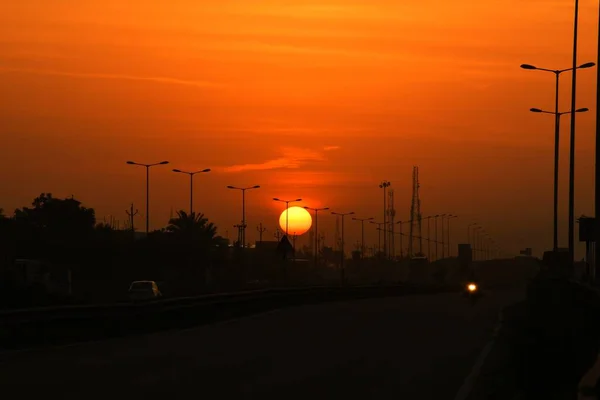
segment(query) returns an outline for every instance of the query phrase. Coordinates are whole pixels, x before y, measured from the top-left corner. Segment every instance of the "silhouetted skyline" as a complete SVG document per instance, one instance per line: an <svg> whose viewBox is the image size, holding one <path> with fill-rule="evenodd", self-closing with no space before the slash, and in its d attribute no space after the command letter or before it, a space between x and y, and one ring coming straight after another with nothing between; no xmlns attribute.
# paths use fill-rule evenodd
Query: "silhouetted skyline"
<svg viewBox="0 0 600 400"><path fill-rule="evenodd" d="M398 219L409 219L412 165L420 166L423 214L454 213L462 217L455 222L457 232L466 232L467 223L480 220L511 253L530 246L536 255L551 246L552 216L553 120L530 116L529 108L553 109L553 87L550 76L523 73L519 64L569 67L572 48L571 1L543 4L512 1L474 6L471 0L391 3L385 0L362 2L327 0L318 7L286 4L251 5L236 1L200 6L187 0L174 4L129 2L115 13L111 3L92 0L65 10L59 4L25 1L10 4L0 18L0 34L7 39L0 50L0 82L4 99L0 112L7 136L3 143L0 179L4 184L1 207L10 213L44 190L62 198L71 195L96 208L99 218L111 216L125 221L124 211L132 202L142 211L145 197L143 171L121 165L125 159L148 162L170 159L173 168L192 171L211 167L212 173L195 180L194 209L212 217L222 227L238 224L239 197L222 191L225 185L260 184L264 192L251 197L247 218L250 227L275 221L283 208L269 197L301 196L307 206L352 209L365 215L380 215L380 194L376 186L383 178L393 182ZM577 118L576 215L593 215L593 111ZM189 209L186 183L167 168L152 171L150 227L159 228L172 210ZM578 60L595 61L596 3L581 3ZM594 109L594 73L579 73L577 105ZM567 247L567 194L561 190L559 201L559 247ZM568 140L561 140L560 188L567 188ZM561 82L560 110L568 109L569 78ZM361 236L357 226L347 226L352 243ZM366 228L366 242L377 242L377 230ZM333 232L335 220L323 217L322 229ZM247 230L247 240L254 241L260 234L253 228ZM576 242L580 259L584 245Z"/></svg>

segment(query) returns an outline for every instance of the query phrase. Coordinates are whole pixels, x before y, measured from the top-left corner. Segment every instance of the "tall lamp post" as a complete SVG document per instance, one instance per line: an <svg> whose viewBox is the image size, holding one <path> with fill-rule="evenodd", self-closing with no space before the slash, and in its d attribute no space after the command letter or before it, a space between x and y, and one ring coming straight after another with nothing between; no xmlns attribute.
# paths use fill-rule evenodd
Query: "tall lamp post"
<svg viewBox="0 0 600 400"><path fill-rule="evenodd" d="M169 161L164 161L152 164L146 164L130 161L125 162L130 165L142 166L146 168L146 236L149 232L149 171L151 167L159 165L164 165L169 164Z"/></svg>
<svg viewBox="0 0 600 400"><path fill-rule="evenodd" d="M381 253L381 227L383 224L384 223L379 223L374 221L370 221L370 223L377 225L378 235L378 252Z"/></svg>
<svg viewBox="0 0 600 400"><path fill-rule="evenodd" d="M571 111L567 112L558 112L557 108L554 112L544 110L537 108L531 108L530 111L536 113L543 113L555 115L555 129L554 162L554 177L553 200L553 206L554 204L553 213L553 250L557 252L558 246L558 192L559 170L559 154L560 122L560 117L565 114L571 114ZM574 111L576 112L587 112L588 108L581 108ZM556 107L558 108L558 97L556 103ZM558 82L558 75L557 73L557 84ZM593 63L587 63L593 65ZM588 64L584 64L585 67Z"/></svg>
<svg viewBox="0 0 600 400"><path fill-rule="evenodd" d="M575 217L574 213L575 169L575 141L576 113L571 114L570 127L569 170L569 183L568 224L568 237L569 259L570 263L569 268L569 273L572 273L574 268L574 227ZM572 75L571 96L571 105L570 110L576 110L576 97L577 55L578 33L579 0L575 0L574 15L573 57L572 64L573 71Z"/></svg>
<svg viewBox="0 0 600 400"><path fill-rule="evenodd" d="M540 68L529 64L522 64L521 68L529 70L537 70L546 72L550 72L555 74L555 143L555 164L554 168L555 180L554 208L555 212L554 227L554 241L553 245L555 252L558 248L557 219L557 207L558 197L557 190L559 149L560 121L558 108L559 106L559 79L562 72L573 71L572 78L572 93L571 110L576 110L575 100L576 70L588 68L595 66L595 63L591 62L585 63L577 66L576 56L578 8L578 0L576 0L575 11L575 27L573 61L573 66L570 68L556 70L544 68ZM571 215L571 206L572 204L571 193L573 186L572 175L574 159L574 140L575 120L574 115L571 121L571 131L570 172L569 199L569 211ZM570 216L569 229L569 243L571 243L572 229L572 216Z"/></svg>
<svg viewBox="0 0 600 400"><path fill-rule="evenodd" d="M594 275L597 280L600 275L600 259L598 252L600 242L598 239L600 236L600 117L600 68L597 69L596 94L596 122L595 145L595 210L594 249ZM600 8L599 6L598 39L597 44L598 48L597 55L597 61L600 65Z"/></svg>
<svg viewBox="0 0 600 400"><path fill-rule="evenodd" d="M288 236L289 218L289 204L292 203L296 202L300 202L303 200L300 198L293 200L282 200L278 198L273 198L273 200L278 202L282 202L286 204L286 233L285 231L286 236Z"/></svg>
<svg viewBox="0 0 600 400"><path fill-rule="evenodd" d="M345 273L344 260L345 256L344 251L344 217L348 215L353 215L356 213L352 212L344 213L331 212L332 216L333 215L341 216L341 254L340 265L341 283L344 284L345 278Z"/></svg>
<svg viewBox="0 0 600 400"><path fill-rule="evenodd" d="M248 187L243 187L227 186L228 189L236 190L240 190L242 193L242 213L241 236L241 243L243 249L246 245L246 241L245 232L247 227L245 213L245 192L248 190L261 188L259 185Z"/></svg>
<svg viewBox="0 0 600 400"><path fill-rule="evenodd" d="M443 235L443 218L447 215L445 214L440 214L442 215L438 215L434 216L435 228L435 259L438 260L438 229L437 218L440 217L442 218L442 237ZM442 242L443 244L443 240L442 238ZM443 250L443 245L442 248Z"/></svg>
<svg viewBox="0 0 600 400"><path fill-rule="evenodd" d="M387 221L386 198L386 189L391 186L391 182L383 180L379 187L383 189L383 224L384 228L383 245L384 250L383 251L384 258L387 258L388 251L387 244Z"/></svg>
<svg viewBox="0 0 600 400"><path fill-rule="evenodd" d="M353 216L352 220L359 221L361 222L361 258L364 258L365 249L364 232L364 222L367 221L371 221L375 219L373 217L369 218L354 218Z"/></svg>
<svg viewBox="0 0 600 400"><path fill-rule="evenodd" d="M433 218L436 216L426 216L428 217L423 218L427 220L427 238L428 248L427 246L428 255L427 257L430 262L431 260L431 243L430 226L430 222L431 218Z"/></svg>
<svg viewBox="0 0 600 400"><path fill-rule="evenodd" d="M448 254L448 258L452 256L451 250L450 233L450 220L458 217L457 215L449 214L447 217L447 232L446 230L447 236Z"/></svg>
<svg viewBox="0 0 600 400"><path fill-rule="evenodd" d="M315 215L315 223L314 227L315 233L315 244L314 255L315 265L317 265L318 261L319 240L318 225L318 212L320 211L324 211L329 210L329 207L319 208L313 208L305 206L304 208L307 210L311 210L314 211Z"/></svg>
<svg viewBox="0 0 600 400"><path fill-rule="evenodd" d="M193 176L199 173L206 173L212 171L208 168L203 170L192 172L185 171L177 169L173 169L172 171L177 173L188 174L190 178L190 217L193 213Z"/></svg>
<svg viewBox="0 0 600 400"><path fill-rule="evenodd" d="M471 238L471 228L472 226L476 226L479 224L477 223L469 223L467 227L467 242L470 246L471 244L472 255L474 252L474 243L472 243Z"/></svg>
<svg viewBox="0 0 600 400"><path fill-rule="evenodd" d="M478 225L474 228L473 232L474 236L474 245L476 250L476 254L478 254L481 252L481 236L484 232L483 227ZM476 257L477 260L481 260L483 257L483 255L480 256L478 255Z"/></svg>
<svg viewBox="0 0 600 400"><path fill-rule="evenodd" d="M400 244L400 257L401 261L404 257L403 240L404 233L403 235L403 223L405 223L405 221L398 221L397 224L399 224L400 234L399 240ZM408 221L409 223L411 222L409 221Z"/></svg>

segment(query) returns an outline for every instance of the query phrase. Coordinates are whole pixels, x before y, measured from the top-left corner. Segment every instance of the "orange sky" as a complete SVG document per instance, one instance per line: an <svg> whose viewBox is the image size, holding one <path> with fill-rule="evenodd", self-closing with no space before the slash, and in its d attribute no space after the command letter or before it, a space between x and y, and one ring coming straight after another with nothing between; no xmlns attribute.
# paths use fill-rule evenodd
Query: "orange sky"
<svg viewBox="0 0 600 400"><path fill-rule="evenodd" d="M27 204L42 191L75 197L96 209L100 220L109 215L125 220L124 211L132 200L144 213L145 183L143 168L125 165L126 159L147 163L169 160L172 165L156 167L151 172L151 220L155 229L166 223L171 209L188 208L188 180L170 170L212 168L213 172L195 178L195 205L233 238L235 225L241 218L241 194L225 190L225 185L262 185L261 189L247 194L248 240L258 237L255 227L261 221L273 233L282 207L270 198L305 198L305 206L328 206L340 212L354 211L360 216L382 218L382 193L378 185L383 178L392 182L398 218L409 219L412 165L420 167L422 214L451 213L461 216L453 221L454 242L466 240L466 224L476 219L508 252L531 246L537 254L551 245L552 217L553 117L529 113L529 107L553 108L554 90L552 74L519 69L521 62L549 68L568 68L571 64L573 0L538 1L350 0L301 1L297 0L143 1L99 0L71 1L23 0L4 4L0 19L0 207L10 210ZM594 111L578 116L576 214L593 215L593 161ZM597 1L581 0L579 62L596 61ZM561 182L561 246L567 247L568 117L562 123ZM595 108L595 68L578 73L578 107ZM346 221L347 249L361 236L358 222ZM561 111L570 106L570 74L562 77ZM334 217L323 215L318 224L328 231L326 244L332 244ZM378 239L371 225L367 233L370 244Z"/></svg>

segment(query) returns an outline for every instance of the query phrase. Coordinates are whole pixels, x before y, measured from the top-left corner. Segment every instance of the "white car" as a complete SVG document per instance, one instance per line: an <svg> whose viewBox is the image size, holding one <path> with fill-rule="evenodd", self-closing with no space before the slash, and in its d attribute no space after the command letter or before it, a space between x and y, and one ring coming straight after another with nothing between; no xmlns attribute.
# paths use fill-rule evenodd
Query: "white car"
<svg viewBox="0 0 600 400"><path fill-rule="evenodd" d="M162 297L162 294L159 289L155 281L135 281L130 285L129 292L128 290L130 299L134 301L147 300L157 299Z"/></svg>

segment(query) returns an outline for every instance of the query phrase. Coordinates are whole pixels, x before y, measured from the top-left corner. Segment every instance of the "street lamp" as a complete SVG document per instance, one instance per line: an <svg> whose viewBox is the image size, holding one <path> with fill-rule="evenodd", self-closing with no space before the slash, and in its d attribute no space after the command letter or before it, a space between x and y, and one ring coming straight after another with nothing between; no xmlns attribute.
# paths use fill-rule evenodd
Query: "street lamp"
<svg viewBox="0 0 600 400"><path fill-rule="evenodd" d="M554 161L554 187L553 202L554 206L553 213L554 213L553 220L553 248L555 252L558 248L558 191L559 169L559 139L560 121L560 117L565 114L570 114L573 112L556 112L548 111L537 108L531 108L530 111L536 113L540 113L551 114L555 116L555 138ZM588 108L580 108L575 110L577 113L590 111Z"/></svg>
<svg viewBox="0 0 600 400"><path fill-rule="evenodd" d="M528 64L522 64L521 68L529 70L537 70L547 72L555 73L555 176L555 197L554 238L554 251L558 249L557 206L557 185L559 149L559 128L560 120L558 108L559 104L559 78L561 73L569 71L573 71L571 111L576 109L575 100L575 96L576 70L594 67L596 64L592 62L588 62L577 66L576 62L578 5L578 0L576 0L574 45L573 64L571 68L556 70L541 68ZM574 212L573 208L574 202L574 163L575 119L574 114L571 119L570 156L569 211L569 247L571 254L571 262L573 262L572 244L573 242L573 227Z"/></svg>
<svg viewBox="0 0 600 400"><path fill-rule="evenodd" d="M199 173L206 173L212 171L208 168L203 170L192 172L184 171L177 169L173 169L172 171L177 173L188 174L190 177L190 215L194 214L193 213L193 176Z"/></svg>
<svg viewBox="0 0 600 400"><path fill-rule="evenodd" d="M431 261L431 244L430 225L430 220L431 218L435 218L435 216L427 216L427 217L422 218L427 220L427 257L428 261Z"/></svg>
<svg viewBox="0 0 600 400"><path fill-rule="evenodd" d="M304 209L309 210L311 210L315 212L315 223L314 227L315 235L315 248L314 253L315 265L317 265L318 261L319 240L318 227L318 212L320 211L324 211L329 210L329 207L319 208L313 208L306 206L305 205Z"/></svg>
<svg viewBox="0 0 600 400"><path fill-rule="evenodd" d="M434 216L435 230L435 259L438 260L438 231L437 218L440 217L442 218L442 237L443 235L443 219L446 215L447 214L442 214L440 215L436 215ZM442 245L443 243L443 237L442 239ZM443 245L442 248L443 250Z"/></svg>
<svg viewBox="0 0 600 400"><path fill-rule="evenodd" d="M384 224L373 221L369 221L369 222L374 224L377 225L378 235L378 252L381 253L381 226Z"/></svg>
<svg viewBox="0 0 600 400"><path fill-rule="evenodd" d="M467 243L470 244L472 249L473 249L474 245L475 244L471 243L471 229L469 229L473 226L477 226L479 224L477 223L469 223L467 227Z"/></svg>
<svg viewBox="0 0 600 400"><path fill-rule="evenodd" d="M386 198L386 189L391 186L391 182L383 180L379 187L383 189L383 221L384 231L383 244L384 250L383 255L384 253L384 258L387 258L388 251L387 244L387 221Z"/></svg>
<svg viewBox="0 0 600 400"><path fill-rule="evenodd" d="M286 236L288 236L289 218L289 203L297 202L301 202L303 200L300 198L293 200L282 200L278 198L273 198L274 201L282 202L286 204Z"/></svg>
<svg viewBox="0 0 600 400"><path fill-rule="evenodd" d="M474 239L475 255L474 259L479 260L484 257L480 256L476 256L481 250L481 235L485 232L482 226L478 225L473 230Z"/></svg>
<svg viewBox="0 0 600 400"><path fill-rule="evenodd" d="M164 161L152 164L146 164L130 161L125 162L130 165L142 166L146 168L146 236L149 232L149 173L150 167L169 164L169 161Z"/></svg>
<svg viewBox="0 0 600 400"><path fill-rule="evenodd" d="M245 194L246 190L257 189L261 187L258 185L253 186L249 187L238 187L230 185L226 187L229 189L236 190L240 190L242 193L242 214L241 235L242 248L245 248L246 244L245 232L247 224L246 225L245 210Z"/></svg>
<svg viewBox="0 0 600 400"><path fill-rule="evenodd" d="M353 218L355 217L351 218L356 221L360 221L361 223L361 258L364 258L365 247L364 238L364 222L367 221L371 221L375 219L373 217L369 218L363 218L365 219L357 218Z"/></svg>
<svg viewBox="0 0 600 400"><path fill-rule="evenodd" d="M491 234L485 233L484 237L484 241L485 255L486 260L490 260L491 258L491 251L490 253L491 245L491 241L492 239L490 235Z"/></svg>
<svg viewBox="0 0 600 400"><path fill-rule="evenodd" d="M450 257L452 256L451 252L450 233L450 221L452 218L456 218L459 216L450 214L447 217L447 237L448 253L448 257Z"/></svg>
<svg viewBox="0 0 600 400"><path fill-rule="evenodd" d="M341 282L343 285L345 280L344 261L345 256L344 251L344 217L348 215L353 215L356 213L352 212L344 213L331 212L332 216L333 215L341 216L341 255L340 270L341 278Z"/></svg>
<svg viewBox="0 0 600 400"><path fill-rule="evenodd" d="M400 234L400 257L401 261L404 257L403 249L403 223L407 222L411 222L409 221L398 221L397 224L399 224Z"/></svg>
<svg viewBox="0 0 600 400"><path fill-rule="evenodd" d="M595 145L595 188L594 195L595 199L594 203L595 215L595 225L594 232L596 232L595 247L599 241L597 236L600 232L600 118L597 117L600 115L600 68L597 69L596 90L596 122ZM595 249L594 259L593 274L595 282L593 283L597 284L597 280L600 275L600 257ZM599 8L598 34L597 45L597 61L600 65L600 6Z"/></svg>

